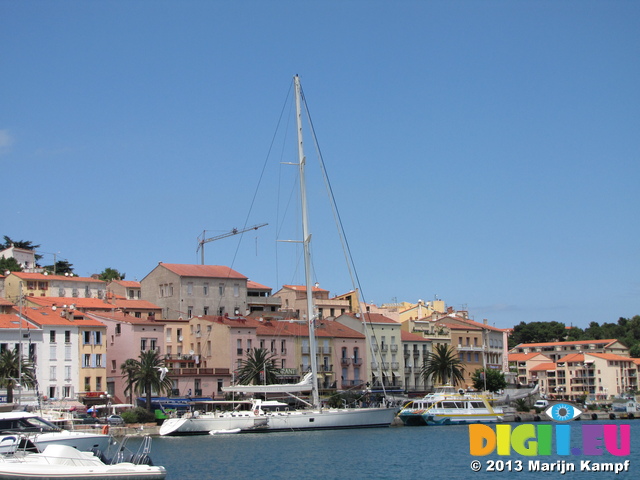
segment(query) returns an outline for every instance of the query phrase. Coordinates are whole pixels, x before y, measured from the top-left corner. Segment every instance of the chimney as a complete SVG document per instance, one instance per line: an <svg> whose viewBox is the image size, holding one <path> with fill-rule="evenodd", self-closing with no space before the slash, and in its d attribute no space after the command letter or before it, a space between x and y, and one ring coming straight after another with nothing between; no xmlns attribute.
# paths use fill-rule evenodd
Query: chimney
<svg viewBox="0 0 640 480"><path fill-rule="evenodd" d="M483 319L483 321L484 325L488 325L488 319Z"/></svg>

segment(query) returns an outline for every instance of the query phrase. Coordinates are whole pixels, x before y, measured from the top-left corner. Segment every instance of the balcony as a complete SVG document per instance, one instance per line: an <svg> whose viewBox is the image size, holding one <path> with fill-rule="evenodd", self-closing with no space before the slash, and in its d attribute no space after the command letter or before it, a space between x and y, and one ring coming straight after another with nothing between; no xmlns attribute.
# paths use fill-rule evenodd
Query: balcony
<svg viewBox="0 0 640 480"><path fill-rule="evenodd" d="M391 369L394 370L398 370L399 368L399 362L391 362Z"/></svg>
<svg viewBox="0 0 640 480"><path fill-rule="evenodd" d="M342 357L340 360L341 365L344 366L349 366L351 363L351 359L348 357Z"/></svg>
<svg viewBox="0 0 640 480"><path fill-rule="evenodd" d="M362 362L362 358L353 358L353 365L356 366L361 366L363 361Z"/></svg>
<svg viewBox="0 0 640 480"><path fill-rule="evenodd" d="M302 346L301 349L301 353L306 355L310 354L310 347L308 346Z"/></svg>
<svg viewBox="0 0 640 480"><path fill-rule="evenodd" d="M389 346L385 344L382 344L380 348L382 352L387 352L389 350Z"/></svg>
<svg viewBox="0 0 640 480"><path fill-rule="evenodd" d="M398 351L398 346L397 344L393 344L391 345L390 346L390 352L394 353Z"/></svg>
<svg viewBox="0 0 640 480"><path fill-rule="evenodd" d="M199 376L212 375L217 374L217 370L229 370L227 369L201 368L171 368L168 373L169 376Z"/></svg>
<svg viewBox="0 0 640 480"><path fill-rule="evenodd" d="M331 354L332 350L332 347L328 346L318 346L317 349L317 353L320 354Z"/></svg>
<svg viewBox="0 0 640 480"><path fill-rule="evenodd" d="M328 365L320 364L322 365L318 365L318 372L321 373L329 373L333 372L333 365Z"/></svg>

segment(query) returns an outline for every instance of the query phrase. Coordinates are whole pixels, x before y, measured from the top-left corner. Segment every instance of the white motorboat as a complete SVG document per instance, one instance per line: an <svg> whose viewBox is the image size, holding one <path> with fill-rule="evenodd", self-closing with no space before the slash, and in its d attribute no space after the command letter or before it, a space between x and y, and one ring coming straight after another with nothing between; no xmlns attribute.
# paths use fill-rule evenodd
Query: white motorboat
<svg viewBox="0 0 640 480"><path fill-rule="evenodd" d="M405 425L414 426L460 424L479 423L495 423L503 421L503 408L492 406L489 398L485 395L474 393L469 393L462 390L455 391L453 386L442 386L433 393L428 394L422 398L410 402L403 407L398 415Z"/></svg>
<svg viewBox="0 0 640 480"><path fill-rule="evenodd" d="M111 463L106 463L90 452L83 452L67 445L48 445L42 453L27 453L22 455L17 452L0 456L0 480L46 480L61 479L84 480L106 479L113 480L163 480L166 476L166 469L161 466L157 466L127 462Z"/></svg>
<svg viewBox="0 0 640 480"><path fill-rule="evenodd" d="M90 451L94 449L106 451L113 442L113 438L101 429L95 432L87 431L71 431L62 429L47 421L35 414L22 411L0 412L0 435L20 434L27 437L37 448L41 452L50 444L60 444L69 446L81 451Z"/></svg>

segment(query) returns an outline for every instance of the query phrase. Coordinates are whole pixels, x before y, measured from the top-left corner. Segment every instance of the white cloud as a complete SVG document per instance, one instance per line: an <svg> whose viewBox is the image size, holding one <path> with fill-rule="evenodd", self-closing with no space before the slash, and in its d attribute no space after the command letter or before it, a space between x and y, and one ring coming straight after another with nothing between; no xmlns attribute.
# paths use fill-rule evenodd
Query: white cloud
<svg viewBox="0 0 640 480"><path fill-rule="evenodd" d="M13 138L10 134L8 130L0 130L0 155L3 154L8 153L13 143Z"/></svg>

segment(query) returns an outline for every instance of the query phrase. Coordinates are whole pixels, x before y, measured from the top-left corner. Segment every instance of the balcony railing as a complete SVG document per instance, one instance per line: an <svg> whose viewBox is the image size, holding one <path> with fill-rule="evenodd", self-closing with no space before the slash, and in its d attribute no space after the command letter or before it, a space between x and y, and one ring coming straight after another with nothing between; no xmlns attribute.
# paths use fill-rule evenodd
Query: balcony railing
<svg viewBox="0 0 640 480"><path fill-rule="evenodd" d="M341 365L343 366L347 366L351 364L351 358L347 357L342 357L340 360Z"/></svg>
<svg viewBox="0 0 640 480"><path fill-rule="evenodd" d="M353 365L356 366L361 366L363 361L362 358L354 358L353 361Z"/></svg>
<svg viewBox="0 0 640 480"><path fill-rule="evenodd" d="M393 352L397 352L398 350L398 346L397 344L394 344L390 345L390 351Z"/></svg>

